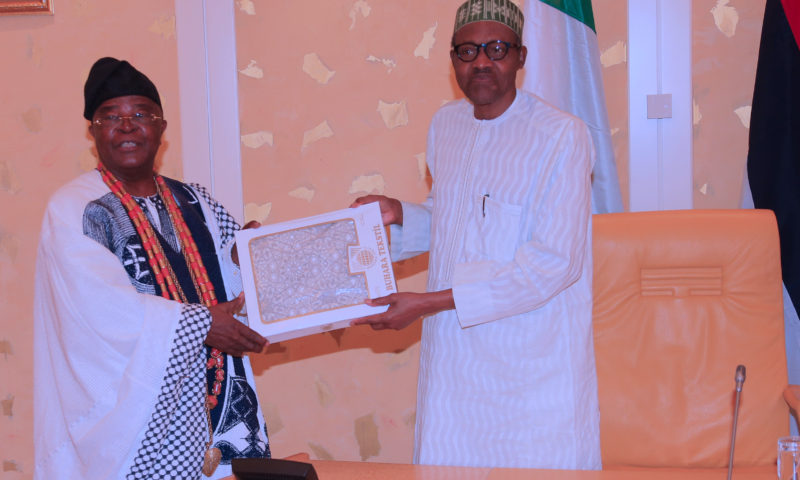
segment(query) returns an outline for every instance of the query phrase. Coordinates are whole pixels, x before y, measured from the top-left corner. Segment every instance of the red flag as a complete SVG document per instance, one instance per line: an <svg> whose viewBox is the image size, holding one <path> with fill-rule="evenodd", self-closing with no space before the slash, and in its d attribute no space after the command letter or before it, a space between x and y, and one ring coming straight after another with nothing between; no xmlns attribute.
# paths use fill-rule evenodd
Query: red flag
<svg viewBox="0 0 800 480"><path fill-rule="evenodd" d="M784 12L798 47L800 47L800 42L797 41L800 39L800 1L796 0L781 0Z"/></svg>

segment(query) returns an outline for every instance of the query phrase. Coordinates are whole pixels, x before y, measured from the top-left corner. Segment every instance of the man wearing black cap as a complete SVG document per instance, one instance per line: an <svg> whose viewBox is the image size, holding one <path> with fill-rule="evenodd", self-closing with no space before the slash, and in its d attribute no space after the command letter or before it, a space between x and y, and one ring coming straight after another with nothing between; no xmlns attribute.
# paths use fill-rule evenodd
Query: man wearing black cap
<svg viewBox="0 0 800 480"><path fill-rule="evenodd" d="M188 185L156 174L153 166L166 125L157 88L147 77L125 61L107 57L94 63L85 85L85 117L99 157L98 167L59 189L50 200L44 218L37 260L34 314L35 372L35 479L143 479L221 477L229 475L231 458L270 456L266 428L257 400L250 364L244 352L261 352L267 341L234 317L243 306L239 273L231 253L237 222L199 185Z"/></svg>

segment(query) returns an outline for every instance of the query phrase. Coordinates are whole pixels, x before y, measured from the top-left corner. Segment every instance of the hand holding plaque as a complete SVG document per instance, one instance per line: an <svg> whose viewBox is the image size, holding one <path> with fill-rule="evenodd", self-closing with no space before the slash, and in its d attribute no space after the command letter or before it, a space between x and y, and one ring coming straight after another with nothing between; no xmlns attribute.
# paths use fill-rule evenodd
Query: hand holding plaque
<svg viewBox="0 0 800 480"><path fill-rule="evenodd" d="M250 327L265 336L271 343L347 326L350 320L385 311L387 306L376 307L365 305L365 299L381 297L397 291L385 232L377 203L354 207L311 217L236 232L236 238L242 272L248 317Z"/></svg>

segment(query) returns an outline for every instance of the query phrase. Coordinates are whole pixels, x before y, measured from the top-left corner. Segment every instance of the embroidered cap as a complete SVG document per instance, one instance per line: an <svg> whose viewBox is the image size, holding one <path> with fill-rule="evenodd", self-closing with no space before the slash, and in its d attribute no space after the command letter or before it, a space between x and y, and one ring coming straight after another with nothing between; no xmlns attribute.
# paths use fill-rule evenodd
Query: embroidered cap
<svg viewBox="0 0 800 480"><path fill-rule="evenodd" d="M454 30L454 34L467 24L480 21L493 21L501 23L507 26L521 38L524 18L522 13L517 5L510 0L468 0L457 9Z"/></svg>
<svg viewBox="0 0 800 480"><path fill-rule="evenodd" d="M150 79L126 61L109 57L105 57L96 61L90 71L84 87L85 107L83 116L91 121L95 111L105 101L116 97L133 95L147 97L161 107L161 102L157 89Z"/></svg>

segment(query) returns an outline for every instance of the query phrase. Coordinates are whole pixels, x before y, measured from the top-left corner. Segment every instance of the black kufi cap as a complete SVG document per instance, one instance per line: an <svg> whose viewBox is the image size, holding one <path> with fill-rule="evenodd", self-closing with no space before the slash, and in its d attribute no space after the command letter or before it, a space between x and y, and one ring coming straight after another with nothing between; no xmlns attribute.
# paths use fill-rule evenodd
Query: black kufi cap
<svg viewBox="0 0 800 480"><path fill-rule="evenodd" d="M139 71L126 61L109 57L105 57L96 61L90 71L84 89L85 106L84 117L91 121L95 111L105 101L116 97L133 95L146 97L150 99L161 107L161 102L157 89L147 76Z"/></svg>

